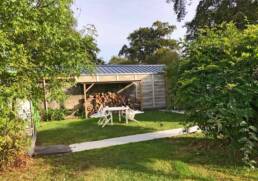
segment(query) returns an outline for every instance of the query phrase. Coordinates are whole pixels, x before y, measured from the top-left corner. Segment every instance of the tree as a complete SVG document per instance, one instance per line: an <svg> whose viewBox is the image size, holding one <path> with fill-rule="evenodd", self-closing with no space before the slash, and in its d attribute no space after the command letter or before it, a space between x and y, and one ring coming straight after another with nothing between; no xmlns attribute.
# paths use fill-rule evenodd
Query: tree
<svg viewBox="0 0 258 181"><path fill-rule="evenodd" d="M179 21L180 21L185 17L186 13L186 0L166 0L168 4L169 3L174 3L173 8L175 12L177 15L178 22Z"/></svg>
<svg viewBox="0 0 258 181"><path fill-rule="evenodd" d="M169 23L165 23L158 21L157 21L153 23L152 27L148 27L140 28L129 35L128 39L129 41L129 46L125 45L122 48L119 53L119 56L124 56L131 61L137 63L149 63L148 58L155 54L155 53L158 49L163 48L175 49L176 47L176 41L172 39L169 37L176 27L168 24Z"/></svg>
<svg viewBox="0 0 258 181"><path fill-rule="evenodd" d="M37 1L31 0L7 1L1 1L0 8L0 12L1 22L0 27L3 41L2 40L1 59L1 80L1 84L5 86L17 86L15 91L17 94L9 96L28 97L36 95L40 92L41 88L38 83L44 78L47 78L49 83L53 82L58 83L60 77L72 77L79 74L81 70L89 67L92 63L96 56L97 49L93 37L86 35L84 36L75 30L75 20L70 9L71 0L56 1L52 0ZM5 41L7 45L2 45Z"/></svg>
<svg viewBox="0 0 258 181"><path fill-rule="evenodd" d="M109 60L109 64L133 64L134 62L127 59L127 58L116 56L111 56L113 57Z"/></svg>
<svg viewBox="0 0 258 181"><path fill-rule="evenodd" d="M239 30L233 23L228 24L224 24L218 27L210 29L204 29L195 40L186 43L184 56L182 61L180 61L179 76L177 96L178 102L185 108L187 113L190 117L188 124L197 124L204 132L217 138L226 138L241 146L241 150L243 153L243 161L253 167L255 161L250 161L250 157L256 149L258 138L257 139L258 121L258 81L257 77L258 59L258 25L248 25L245 30Z"/></svg>
<svg viewBox="0 0 258 181"><path fill-rule="evenodd" d="M258 17L258 1L256 0L201 0L198 5L196 14L194 18L191 22L186 23L187 30L187 34L188 38L194 38L198 29L206 27L212 27L220 24L223 22L228 22L233 21L237 27L241 29L245 28L247 24L256 24ZM167 2L174 2L174 9L178 16L179 21L183 19L186 14L186 0L167 0Z"/></svg>
<svg viewBox="0 0 258 181"><path fill-rule="evenodd" d="M88 41L86 50L87 50L89 57L89 58L93 63L98 65L100 64L104 64L104 60L103 59L98 57L97 55L99 52L99 48L97 46L96 39L98 35L96 27L92 24L88 24L87 26L83 27L83 29L79 31L82 37L86 37L88 38L87 42Z"/></svg>
<svg viewBox="0 0 258 181"><path fill-rule="evenodd" d="M176 92L178 75L178 68L180 60L180 57L177 51L166 48L159 48L153 56L149 57L148 62L152 64L157 64L155 63L161 64L165 64L166 66L166 78L167 84L166 84L168 91L167 99L168 107L175 109L179 109L178 108L176 104L176 95L175 97Z"/></svg>
<svg viewBox="0 0 258 181"><path fill-rule="evenodd" d="M70 80L61 78L67 77L68 78L76 76L85 68L89 69L93 67L93 63L92 59L97 51L96 45L93 38L88 35L83 35L75 30L75 20L72 12L70 8L72 0L62 0L58 1L54 0L2 0L0 3L0 98L0 124L1 129L0 136L0 149L1 153L0 162L2 168L2 163L7 164L8 160L13 161L13 159L9 159L10 154L15 157L20 150L20 147L13 148L21 138L17 139L15 134L9 132L10 126L22 123L18 119L15 109L15 103L17 99L27 99L36 101L42 98L43 92L41 83L44 78L48 81L49 94L58 91L62 87L63 83Z"/></svg>
<svg viewBox="0 0 258 181"><path fill-rule="evenodd" d="M157 49L153 55L148 57L147 60L148 63L151 64L161 64L170 65L168 64L174 63L172 62L179 59L179 55L177 51L175 50L173 50L169 48L160 48L158 49Z"/></svg>

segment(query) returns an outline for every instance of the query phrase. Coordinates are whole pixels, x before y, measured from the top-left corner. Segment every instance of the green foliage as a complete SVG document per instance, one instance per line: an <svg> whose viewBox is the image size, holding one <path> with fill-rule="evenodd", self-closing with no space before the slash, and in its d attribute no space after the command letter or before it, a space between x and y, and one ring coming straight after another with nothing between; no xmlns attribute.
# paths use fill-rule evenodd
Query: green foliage
<svg viewBox="0 0 258 181"><path fill-rule="evenodd" d="M179 56L176 50L173 50L169 48L162 48L164 47L157 49L152 55L146 56L146 60L145 63L152 64L164 64L168 65L172 63L176 60L179 59ZM110 59L109 64L131 64L140 63L138 62L134 62L136 61L123 57L118 56L114 56Z"/></svg>
<svg viewBox="0 0 258 181"><path fill-rule="evenodd" d="M72 0L62 0L58 1L52 0L2 0L0 3L0 82L0 120L5 120L0 122L0 127L8 130L8 139L10 144L22 142L22 138L18 131L10 132L11 128L17 131L16 124L9 128L5 128L6 124L10 125L17 120L16 100L22 99L33 100L33 102L38 102L43 99L43 91L41 82L45 78L47 82L49 100L55 97L62 99L60 91L64 83L73 81L69 79L64 80L63 77L70 78L80 74L82 70L92 68L96 61L96 54L98 50L93 36L75 31L75 20L72 12L70 8L72 4ZM2 152L6 153L10 151L13 159L19 154L19 149L8 147L1 147ZM11 159L3 159L11 162L14 161ZM7 135L4 131L3 136Z"/></svg>
<svg viewBox="0 0 258 181"><path fill-rule="evenodd" d="M65 109L48 109L48 111L45 116L45 119L48 121L55 121L64 120L66 111Z"/></svg>
<svg viewBox="0 0 258 181"><path fill-rule="evenodd" d="M6 168L6 167L13 166L15 163L16 158L21 155L24 154L24 149L27 145L26 135L24 131L24 122L20 120L13 120L11 121L7 119L1 118L0 119L0 170L2 170Z"/></svg>
<svg viewBox="0 0 258 181"><path fill-rule="evenodd" d="M186 43L186 51L183 59L180 64L180 77L178 83L178 90L177 94L179 103L184 107L191 118L189 123L194 124L198 124L202 130L208 134L229 139L241 146L244 156L244 162L254 167L254 161L250 161L250 157L257 149L257 135L258 121L257 116L258 108L257 104L258 96L258 81L256 74L258 63L258 25L251 25L241 32L233 23L229 24L224 24L216 28L202 30L197 39L191 42Z"/></svg>
<svg viewBox="0 0 258 181"><path fill-rule="evenodd" d="M2 95L21 98L39 98L43 95L41 85L38 83L44 78L48 78L48 85L55 85L52 90L48 90L50 94L61 87L62 81L57 78L64 77L71 77L79 74L82 70L91 66L94 54L97 50L96 45L92 36L87 35L77 32L74 28L75 22L70 7L72 1L68 0L56 1L49 0L41 1L30 1L26 0L12 1L5 0L0 2L0 15L1 19L0 30L0 48L1 46L0 55L1 63L0 68L1 84L0 90Z"/></svg>
<svg viewBox="0 0 258 181"><path fill-rule="evenodd" d="M224 0L219 0L215 1L211 0L204 0L206 1L201 1L197 8L197 11L196 15L192 21L186 24L188 36L190 38L195 37L197 33L198 29L205 27L212 27L222 23L223 22L228 22L232 21L239 29L243 29L246 27L247 23L252 24L253 24L257 23L258 15L258 1L256 0L236 0L232 1Z"/></svg>
<svg viewBox="0 0 258 181"><path fill-rule="evenodd" d="M199 2L197 7L196 14L192 21L186 23L188 38L193 38L196 36L198 29L206 27L213 27L224 22L229 22L233 21L237 27L241 29L245 28L247 23L252 24L256 24L258 17L258 0L203 0ZM191 3L190 0L188 2L185 0L167 0L168 3L172 2L174 5L174 10L176 13L179 21L185 18L186 12L186 7L187 3Z"/></svg>
<svg viewBox="0 0 258 181"><path fill-rule="evenodd" d="M179 57L178 52L175 50L173 50L169 48L163 48L165 47L157 49L153 55L148 57L147 58L147 62L150 64L162 64L169 65L175 63L173 62L179 59Z"/></svg>
<svg viewBox="0 0 258 181"><path fill-rule="evenodd" d="M85 111L84 106L80 106L76 111L74 114L74 116L82 118L85 118Z"/></svg>
<svg viewBox="0 0 258 181"><path fill-rule="evenodd" d="M153 23L152 27L146 27L140 28L129 35L128 39L129 41L129 46L125 45L122 48L119 53L119 56L124 56L132 62L137 63L150 63L148 58L155 54L155 53L158 49L163 48L175 49L177 46L176 41L172 39L169 37L176 27L168 24L169 23L165 23L158 21L157 21Z"/></svg>
<svg viewBox="0 0 258 181"><path fill-rule="evenodd" d="M32 120L33 120L36 127L37 129L40 125L40 122L41 118L40 114L40 110L36 104L34 104L36 103L32 104L32 111L31 109L32 113Z"/></svg>
<svg viewBox="0 0 258 181"><path fill-rule="evenodd" d="M109 61L109 64L131 64L136 63L132 61L127 59L127 58L117 56L113 56Z"/></svg>
<svg viewBox="0 0 258 181"><path fill-rule="evenodd" d="M176 99L176 93L178 81L179 75L179 63L180 63L179 59L174 59L171 63L167 65L166 74L168 90L168 107L174 109L182 109L183 107L178 105Z"/></svg>

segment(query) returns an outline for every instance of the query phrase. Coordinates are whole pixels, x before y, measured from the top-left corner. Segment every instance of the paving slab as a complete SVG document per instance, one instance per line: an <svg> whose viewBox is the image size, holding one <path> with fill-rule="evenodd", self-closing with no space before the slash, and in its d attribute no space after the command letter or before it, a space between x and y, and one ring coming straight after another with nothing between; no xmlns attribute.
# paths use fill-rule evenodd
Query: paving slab
<svg viewBox="0 0 258 181"><path fill-rule="evenodd" d="M59 154L67 153L72 152L72 151L69 146L70 145L52 145L48 146L36 146L35 150L34 151L34 155L44 155Z"/></svg>
<svg viewBox="0 0 258 181"><path fill-rule="evenodd" d="M152 140L171 137L185 134L192 133L200 131L198 127L199 126L194 126L187 129L187 130L183 128L173 129L148 133L138 134L113 138L105 139L97 141L91 141L79 143L77 143L69 145L56 145L45 147L36 147L35 152L36 155L43 154L56 154L74 152L78 152L88 150L98 149L113 146L139 142Z"/></svg>

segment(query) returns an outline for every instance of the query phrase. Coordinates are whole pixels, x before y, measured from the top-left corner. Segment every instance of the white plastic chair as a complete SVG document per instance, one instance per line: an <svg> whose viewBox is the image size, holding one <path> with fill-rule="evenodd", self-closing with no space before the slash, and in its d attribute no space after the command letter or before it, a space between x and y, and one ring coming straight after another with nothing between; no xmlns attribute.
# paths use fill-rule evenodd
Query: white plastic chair
<svg viewBox="0 0 258 181"><path fill-rule="evenodd" d="M91 115L91 118L99 118L98 123L98 125L102 125L102 128L106 126L109 122L112 124L113 124L113 117L111 112L107 111L107 108L109 107L100 107L97 113Z"/></svg>
<svg viewBox="0 0 258 181"><path fill-rule="evenodd" d="M125 111L125 116L127 121L128 120L134 121L139 123L140 122L135 119L136 114L140 114L145 113L143 111L135 110L134 110L130 108L129 109Z"/></svg>

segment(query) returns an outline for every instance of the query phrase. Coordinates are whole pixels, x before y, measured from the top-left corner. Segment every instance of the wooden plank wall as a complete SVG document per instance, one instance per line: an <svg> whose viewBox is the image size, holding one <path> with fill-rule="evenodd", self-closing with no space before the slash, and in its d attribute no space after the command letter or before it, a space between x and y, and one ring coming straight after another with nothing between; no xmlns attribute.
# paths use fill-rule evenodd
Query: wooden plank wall
<svg viewBox="0 0 258 181"><path fill-rule="evenodd" d="M166 107L166 92L165 79L163 74L150 74L142 80L142 86L143 104L142 102L143 109L159 108L163 108Z"/></svg>
<svg viewBox="0 0 258 181"><path fill-rule="evenodd" d="M136 95L137 99L142 100L142 109L162 108L166 107L166 86L164 74L135 74L121 75L117 74L119 75L100 75L90 76L88 75L77 77L77 82L88 82L86 83L98 82L107 83L123 81L136 81L137 86L137 90ZM130 95L133 96L135 95ZM140 96L142 95L143 97Z"/></svg>

